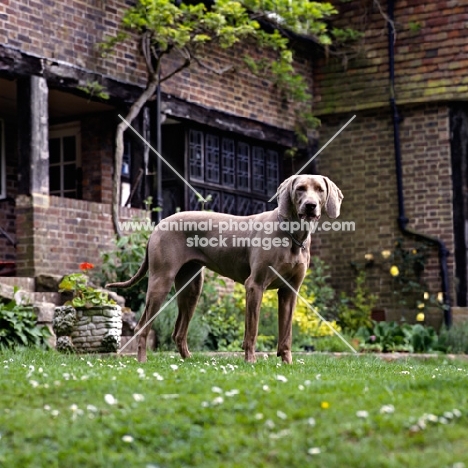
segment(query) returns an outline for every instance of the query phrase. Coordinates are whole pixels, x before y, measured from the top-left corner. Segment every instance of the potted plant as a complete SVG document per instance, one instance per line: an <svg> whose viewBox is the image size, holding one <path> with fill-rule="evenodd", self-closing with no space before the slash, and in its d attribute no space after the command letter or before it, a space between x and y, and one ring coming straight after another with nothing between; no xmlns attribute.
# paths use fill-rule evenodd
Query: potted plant
<svg viewBox="0 0 468 468"><path fill-rule="evenodd" d="M73 273L64 277L59 285L59 292L67 294L71 297L64 305L55 309L53 328L57 336L56 349L60 351L84 353L105 352L115 352L119 349L122 326L122 313L121 309L114 300L110 299L108 293L90 286L87 272L95 266L86 262L79 265L81 273Z"/></svg>

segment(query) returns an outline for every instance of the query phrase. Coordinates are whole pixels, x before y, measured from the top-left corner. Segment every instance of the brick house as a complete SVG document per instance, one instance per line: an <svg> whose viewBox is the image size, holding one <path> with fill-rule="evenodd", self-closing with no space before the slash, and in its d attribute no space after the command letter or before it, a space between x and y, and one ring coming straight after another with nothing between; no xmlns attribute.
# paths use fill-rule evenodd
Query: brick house
<svg viewBox="0 0 468 468"><path fill-rule="evenodd" d="M354 113L357 117L341 136L318 157L318 171L330 175L345 193L342 211L345 217L356 222L356 232L333 232L319 235L321 256L333 267L333 282L338 287L350 289L350 262L365 262L365 255L379 256L386 249L393 250L397 238L411 239L408 229L422 235L415 242L428 235L433 239L425 275L430 290L442 292L445 273L448 287L445 298L454 306L467 307L467 165L468 95L466 23L468 19L468 3L463 1L380 0L382 11L372 2L352 2L340 7L341 13L337 24L361 30L366 25L360 53L345 65L340 58L321 59L314 67L315 111L322 121L321 141L326 142ZM370 267L368 271L373 290L380 293L380 305L387 309L387 316L395 317L392 302L392 281L387 269L383 271ZM397 175L395 152L402 161ZM384 15L393 20L394 28L385 20Z"/></svg>
<svg viewBox="0 0 468 468"><path fill-rule="evenodd" d="M114 135L119 113L123 114L145 83L145 73L137 42L118 45L114 53L103 59L95 45L115 34L127 2L120 0L82 2L78 0L66 3L53 0L47 2L21 1L3 3L0 7L0 136L0 258L4 275L35 277L42 274L64 274L76 270L79 262L98 261L100 252L109 247L113 234L110 212ZM249 214L265 210L270 196L277 188L285 170L283 152L293 141L293 113L282 105L270 87L245 72L217 76L193 67L165 82L161 90L162 126L162 152L202 195L212 195L211 210L240 214ZM161 197L165 216L179 209L197 209L199 205L191 191L167 168L162 169L162 194L154 194L156 159L129 131L126 138L122 180L122 220L137 215L146 196ZM153 142L157 141L155 104L151 104L134 125ZM311 78L311 59L299 53L298 70ZM107 92L110 99L102 100L91 90L98 81ZM213 56L218 64L231 63L232 57L218 50Z"/></svg>
<svg viewBox="0 0 468 468"><path fill-rule="evenodd" d="M317 159L318 172L329 176L344 192L342 219L356 222L356 232L323 232L315 234L314 249L330 266L335 288L350 291L354 277L349 263L363 260L366 254L392 249L396 238L407 236L398 227L409 228L442 241L450 256L442 261L446 268L446 299L454 306L467 306L467 269L465 232L467 195L466 150L468 80L464 74L468 51L464 34L468 8L463 1L379 0L383 11L394 6L396 39L392 56L388 48L388 23L372 0L339 3L341 13L335 24L364 30L363 46L345 66L342 58L317 56L310 48L299 53L298 72L313 79L315 114L322 119L319 141L322 145L355 113L357 118ZM125 0L61 2L51 0L45 3L22 0L1 5L0 11L0 104L1 140L0 149L0 260L13 262L18 276L74 272L78 263L97 259L100 251L108 247L113 234L110 216L113 135L119 114L134 99L144 82L144 70L136 63L137 45L120 45L114 56L100 57L94 45L115 32ZM211 193L213 210L242 214L268 209L267 200L272 187L302 164L282 157L293 140L293 118L264 83L241 72L220 77L192 68L166 82L162 89L162 151L203 195ZM154 180L137 181L147 155L141 145L129 137L123 175L124 188L134 208L122 208L122 218L133 216L147 195L153 195ZM196 209L197 202L169 171L163 170L163 204L165 216L176 209ZM382 274L369 274L369 282L390 319L395 317L391 279ZM432 292L443 291L438 244L434 243L425 273ZM110 99L105 102L80 90L97 81L109 92ZM153 108L135 125L155 141ZM401 178L396 177L394 123L398 126L401 154ZM395 94L399 120L390 104L389 72L394 68ZM217 52L216 61L231 59ZM149 173L154 171L154 161L149 157Z"/></svg>

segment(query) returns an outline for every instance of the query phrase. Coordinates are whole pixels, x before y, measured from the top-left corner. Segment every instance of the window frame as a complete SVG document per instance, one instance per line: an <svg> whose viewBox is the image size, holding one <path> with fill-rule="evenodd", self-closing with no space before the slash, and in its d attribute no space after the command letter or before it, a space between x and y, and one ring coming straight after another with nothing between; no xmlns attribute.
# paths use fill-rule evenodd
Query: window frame
<svg viewBox="0 0 468 468"><path fill-rule="evenodd" d="M210 194L214 197L208 208L216 211L225 209L225 198L234 196L236 200L236 214L242 214L242 206L257 207L261 205L268 209L272 209L274 204L269 202L269 198L275 193L268 193L268 170L271 169L268 159L272 153L276 153L277 182L279 185L283 174L282 157L285 148L272 142L267 142L246 137L240 134L224 131L210 127L190 124L186 126L185 177L196 189L203 196ZM218 156L219 166L219 184L208 180L206 162L207 153L206 142L213 137L217 138L219 146ZM201 140L201 159L200 163L202 177L193 177L193 171L191 167L191 144L194 139L191 135L192 131L199 136L195 140ZM253 178L253 158L254 148L260 150L263 156L263 191L256 190ZM234 182L233 186L223 182L225 161L224 144L229 141L233 148L232 175ZM239 149L242 145L246 147L248 156L246 162L248 169L248 186L239 187ZM186 188L185 193L185 203L186 209L199 209L191 193Z"/></svg>
<svg viewBox="0 0 468 468"><path fill-rule="evenodd" d="M63 159L63 139L67 137L75 137L75 165L77 175L81 167L81 121L73 121L68 123L53 125L49 129L48 141L59 138L61 142L60 157L61 158L59 163L53 163L53 166L57 166L60 167L60 193L51 193L50 188L50 179L49 182L49 194L52 196L57 196L67 198L64 189L64 171L63 169L65 165ZM71 198L79 199L79 182L77 178L75 187L76 195ZM51 166L50 159L49 160L49 171Z"/></svg>

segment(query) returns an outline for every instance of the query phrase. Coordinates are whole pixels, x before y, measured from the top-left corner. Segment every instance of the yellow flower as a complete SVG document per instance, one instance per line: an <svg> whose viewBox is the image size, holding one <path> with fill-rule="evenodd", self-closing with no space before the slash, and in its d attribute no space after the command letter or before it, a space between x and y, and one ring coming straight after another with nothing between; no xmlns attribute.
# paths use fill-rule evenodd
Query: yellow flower
<svg viewBox="0 0 468 468"><path fill-rule="evenodd" d="M328 409L330 406L329 402L325 401L322 401L320 406L321 406L322 409Z"/></svg>
<svg viewBox="0 0 468 468"><path fill-rule="evenodd" d="M416 317L416 321L421 322L423 322L425 320L425 316L424 313L420 312L421 313L418 313Z"/></svg>
<svg viewBox="0 0 468 468"><path fill-rule="evenodd" d="M425 305L423 302L419 302L417 306L419 310L420 309L422 309L426 306Z"/></svg>
<svg viewBox="0 0 468 468"><path fill-rule="evenodd" d="M395 265L393 265L390 269L390 274L394 277L398 276L399 274L399 270L397 266Z"/></svg>
<svg viewBox="0 0 468 468"><path fill-rule="evenodd" d="M415 249L413 249L412 252L413 255L416 255L417 254L417 250Z"/></svg>
<svg viewBox="0 0 468 468"><path fill-rule="evenodd" d="M444 299L444 296L442 292L439 292L437 296L437 300L441 303L443 303Z"/></svg>
<svg viewBox="0 0 468 468"><path fill-rule="evenodd" d="M369 262L374 260L374 257L372 253L368 253L364 255L365 259L365 260Z"/></svg>
<svg viewBox="0 0 468 468"><path fill-rule="evenodd" d="M430 296L428 292L424 292L424 300L428 300Z"/></svg>
<svg viewBox="0 0 468 468"><path fill-rule="evenodd" d="M391 251L389 250L383 250L381 253L381 254L384 259L388 259L391 255Z"/></svg>

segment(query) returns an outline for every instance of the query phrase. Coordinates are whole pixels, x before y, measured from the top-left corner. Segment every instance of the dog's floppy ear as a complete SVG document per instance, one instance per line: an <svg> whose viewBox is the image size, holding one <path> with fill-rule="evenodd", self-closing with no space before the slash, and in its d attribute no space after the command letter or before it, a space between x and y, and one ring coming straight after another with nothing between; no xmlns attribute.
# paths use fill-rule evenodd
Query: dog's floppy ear
<svg viewBox="0 0 468 468"><path fill-rule="evenodd" d="M328 177L322 177L327 187L327 198L325 204L325 210L329 218L333 219L337 218L340 214L340 209L343 197L341 190L337 187L335 183L331 181Z"/></svg>
<svg viewBox="0 0 468 468"><path fill-rule="evenodd" d="M284 217L289 218L293 215L292 211L293 205L292 196L291 198L292 191L292 187L294 182L298 176L297 175L293 175L281 183L277 190L277 196L278 206L279 210L278 211L280 215Z"/></svg>

